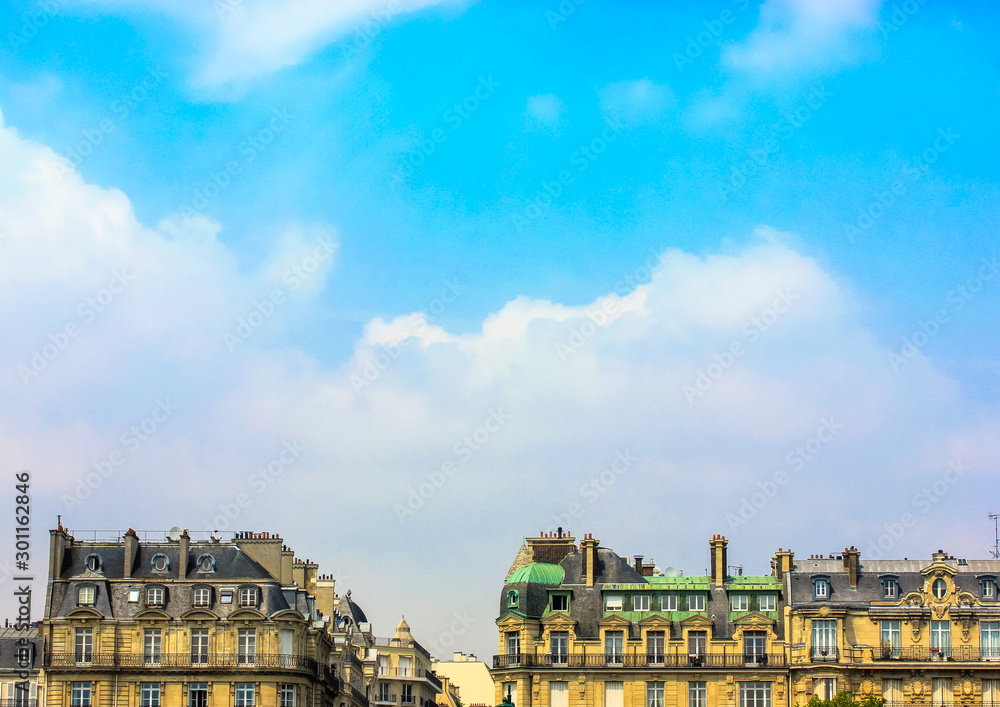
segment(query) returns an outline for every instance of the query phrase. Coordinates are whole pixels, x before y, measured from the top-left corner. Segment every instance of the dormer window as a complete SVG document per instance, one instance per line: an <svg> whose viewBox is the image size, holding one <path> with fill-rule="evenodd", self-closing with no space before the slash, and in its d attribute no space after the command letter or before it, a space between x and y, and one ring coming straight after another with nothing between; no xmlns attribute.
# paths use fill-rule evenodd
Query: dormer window
<svg viewBox="0 0 1000 707"><path fill-rule="evenodd" d="M153 572L166 572L169 568L169 558L164 553L158 553L153 556L151 562Z"/></svg>
<svg viewBox="0 0 1000 707"><path fill-rule="evenodd" d="M733 612L744 612L749 610L749 597L745 594L735 594L731 596L731 607Z"/></svg>
<svg viewBox="0 0 1000 707"><path fill-rule="evenodd" d="M649 611L649 595L644 594L633 595L633 610L639 612L645 612Z"/></svg>
<svg viewBox="0 0 1000 707"><path fill-rule="evenodd" d="M239 595L239 606L246 608L255 608L258 604L258 591L256 587L241 587Z"/></svg>
<svg viewBox="0 0 1000 707"><path fill-rule="evenodd" d="M932 584L932 594L937 599L943 599L947 593L947 584L943 579L937 578Z"/></svg>
<svg viewBox="0 0 1000 707"><path fill-rule="evenodd" d="M92 606L95 604L96 592L96 588L91 585L78 587L78 606Z"/></svg>
<svg viewBox="0 0 1000 707"><path fill-rule="evenodd" d="M103 565L101 556L96 553L86 555L85 562L86 569L91 572L101 572Z"/></svg>
<svg viewBox="0 0 1000 707"><path fill-rule="evenodd" d="M508 608L517 608L519 603L518 594L517 590L510 590L507 595L507 604Z"/></svg>
<svg viewBox="0 0 1000 707"><path fill-rule="evenodd" d="M997 597L997 585L995 577L982 577L980 580L980 598L987 600L995 600Z"/></svg>
<svg viewBox="0 0 1000 707"><path fill-rule="evenodd" d="M608 594L606 597L606 611L622 611L623 601L621 594Z"/></svg>
<svg viewBox="0 0 1000 707"><path fill-rule="evenodd" d="M772 594L763 594L759 596L759 611L776 611L776 595Z"/></svg>
<svg viewBox="0 0 1000 707"><path fill-rule="evenodd" d="M898 581L896 577L883 577L881 581L882 593L882 597L885 599L896 599L898 596Z"/></svg>
<svg viewBox="0 0 1000 707"><path fill-rule="evenodd" d="M828 598L830 593L829 580L824 577L817 577L813 579L813 594L814 600L824 600Z"/></svg>
<svg viewBox="0 0 1000 707"><path fill-rule="evenodd" d="M207 587L198 587L194 589L193 596L193 606L201 608L209 607L211 603L211 590Z"/></svg>
<svg viewBox="0 0 1000 707"><path fill-rule="evenodd" d="M552 611L568 611L568 595L564 594L552 594Z"/></svg>
<svg viewBox="0 0 1000 707"><path fill-rule="evenodd" d="M213 555L206 553L199 555L196 561L198 572L215 572L215 559Z"/></svg>
<svg viewBox="0 0 1000 707"><path fill-rule="evenodd" d="M146 603L147 607L162 607L164 604L164 589L161 587L151 587L147 589L146 598Z"/></svg>
<svg viewBox="0 0 1000 707"><path fill-rule="evenodd" d="M705 611L705 595L701 594L692 594L688 596L688 609L691 611Z"/></svg>
<svg viewBox="0 0 1000 707"><path fill-rule="evenodd" d="M128 592L128 597L127 601L130 603L138 603L140 599L140 589L130 589Z"/></svg>

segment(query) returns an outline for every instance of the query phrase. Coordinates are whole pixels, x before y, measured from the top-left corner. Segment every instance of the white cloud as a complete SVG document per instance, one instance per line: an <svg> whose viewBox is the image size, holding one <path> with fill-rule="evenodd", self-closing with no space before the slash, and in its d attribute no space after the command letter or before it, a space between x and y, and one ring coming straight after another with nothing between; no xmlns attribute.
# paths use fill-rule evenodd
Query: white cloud
<svg viewBox="0 0 1000 707"><path fill-rule="evenodd" d="M877 27L877 15L881 0L839 0L833 3L826 0L768 0L761 6L759 24L744 42L727 46L722 54L722 62L724 66L761 77L794 75L810 70L832 68L855 61L861 50L858 40L859 33Z"/></svg>
<svg viewBox="0 0 1000 707"><path fill-rule="evenodd" d="M608 84L600 90L600 101L602 112L610 119L632 124L654 123L660 121L676 104L674 93L668 86L645 79L627 80Z"/></svg>
<svg viewBox="0 0 1000 707"><path fill-rule="evenodd" d="M566 112L566 106L559 98L552 94L541 94L528 97L524 116L527 129L532 131L557 132L561 116Z"/></svg>
<svg viewBox="0 0 1000 707"><path fill-rule="evenodd" d="M61 157L3 127L0 135L0 332L0 455L10 468L33 470L37 524L61 514L70 527L218 527L280 531L289 544L330 568L347 568L355 595L384 634L403 613L422 616L421 640L431 643L454 620L448 612L427 613L428 604L466 611L478 622L463 641L479 652L494 644L495 595L522 535L558 525L596 535L622 553L643 552L676 567L700 571L711 532L729 533L748 572L765 572L768 552L793 540L800 553L853 543L863 550L901 513L915 513L918 521L891 553L910 556L934 546L974 555L979 549L954 547L972 534L966 499L989 495L1000 456L1000 425L995 410L977 408L921 354L893 372L883 343L865 327L849 288L819 263L788 245L792 238L764 228L743 249L701 257L670 248L656 262L622 273L645 283L576 306L519 296L485 318L479 332L455 334L416 315L370 321L347 363L331 369L298 348L290 320L323 321L318 296L335 255L319 260L316 249L330 231L322 227L290 228L266 262L247 271L215 236L219 226L206 219L168 219L154 230L137 221L125 193L84 183L76 173L56 177ZM910 500L957 458L971 466L958 489L923 514ZM148 416L162 398L178 408L133 450L124 435ZM250 480L292 442L303 451L259 492ZM779 470L789 479L752 516L730 526L751 494L760 493ZM621 452L636 459L612 484L591 485ZM103 296L119 270L131 278L89 319L80 313ZM85 480L116 451L125 457L110 476L91 489ZM463 582L440 582L441 567L427 556L450 558L466 572ZM384 582L386 567L409 579L405 597ZM18 371L38 354L45 367L25 383ZM844 427L827 443L810 442L830 422ZM313 256L312 281L288 278ZM801 446L810 456L800 464L787 461ZM231 352L224 335L241 336Z"/></svg>
<svg viewBox="0 0 1000 707"><path fill-rule="evenodd" d="M196 30L204 40L203 50L193 79L196 87L212 89L268 74L301 63L324 46L352 34L349 50L362 49L403 16L425 8L455 2L459 0L339 0L335 3L319 0L142 0L138 3L115 0L74 0L79 3L133 11L137 6L174 17Z"/></svg>

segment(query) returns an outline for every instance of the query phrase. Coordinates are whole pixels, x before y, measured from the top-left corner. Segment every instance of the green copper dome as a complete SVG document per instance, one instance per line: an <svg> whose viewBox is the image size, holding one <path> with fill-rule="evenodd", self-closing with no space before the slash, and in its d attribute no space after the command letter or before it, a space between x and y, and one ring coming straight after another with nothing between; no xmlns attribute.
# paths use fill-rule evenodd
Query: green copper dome
<svg viewBox="0 0 1000 707"><path fill-rule="evenodd" d="M564 570L560 565L543 563L533 563L514 572L506 581L506 583L529 582L558 585L562 582L564 575Z"/></svg>

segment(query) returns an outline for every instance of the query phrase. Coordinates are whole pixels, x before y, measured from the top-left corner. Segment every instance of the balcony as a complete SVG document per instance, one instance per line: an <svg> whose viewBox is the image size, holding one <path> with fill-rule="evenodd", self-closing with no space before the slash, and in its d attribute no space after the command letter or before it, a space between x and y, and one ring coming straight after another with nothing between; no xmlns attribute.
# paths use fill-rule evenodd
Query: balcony
<svg viewBox="0 0 1000 707"><path fill-rule="evenodd" d="M398 696L394 693L384 693L386 694L376 695L374 702L376 704L396 704Z"/></svg>
<svg viewBox="0 0 1000 707"><path fill-rule="evenodd" d="M425 680L439 691L443 689L442 683L432 671L418 668L403 668L387 667L379 666L377 673L378 677L389 678L398 678L421 679Z"/></svg>
<svg viewBox="0 0 1000 707"><path fill-rule="evenodd" d="M37 699L31 698L32 699L15 697L13 698L0 699L0 707L39 707Z"/></svg>
<svg viewBox="0 0 1000 707"><path fill-rule="evenodd" d="M810 657L813 662L838 662L838 648L835 646L813 646L811 650Z"/></svg>
<svg viewBox="0 0 1000 707"><path fill-rule="evenodd" d="M785 653L747 655L742 653L668 654L661 653L621 654L526 654L494 655L493 665L494 669L501 669L522 667L527 668L677 668L700 667L709 668L784 667L786 662Z"/></svg>
<svg viewBox="0 0 1000 707"><path fill-rule="evenodd" d="M314 659L308 657L285 654L243 653L156 653L156 654L108 652L109 653L92 653L79 655L74 653L53 653L48 656L45 667L99 668L146 668L153 666L160 668L191 668L200 669L237 668L241 669L268 668L296 669L316 672L319 667Z"/></svg>
<svg viewBox="0 0 1000 707"><path fill-rule="evenodd" d="M922 646L912 646L908 647L892 647L878 648L856 647L851 650L852 662L861 663L868 661L879 662L1000 662L1000 649L992 648L983 649L978 647L966 646L954 646L946 648L933 648Z"/></svg>

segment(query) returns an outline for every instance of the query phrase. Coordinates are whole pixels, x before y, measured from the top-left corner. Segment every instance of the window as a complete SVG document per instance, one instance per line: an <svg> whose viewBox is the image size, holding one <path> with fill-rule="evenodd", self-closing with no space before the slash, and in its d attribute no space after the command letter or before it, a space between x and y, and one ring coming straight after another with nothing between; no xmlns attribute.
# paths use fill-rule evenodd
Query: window
<svg viewBox="0 0 1000 707"><path fill-rule="evenodd" d="M141 682L140 703L140 707L160 707L160 684L157 683Z"/></svg>
<svg viewBox="0 0 1000 707"><path fill-rule="evenodd" d="M748 595L744 594L734 594L731 598L731 603L732 611L748 611L749 605Z"/></svg>
<svg viewBox="0 0 1000 707"><path fill-rule="evenodd" d="M568 595L562 594L554 594L552 597L552 611L568 611Z"/></svg>
<svg viewBox="0 0 1000 707"><path fill-rule="evenodd" d="M89 707L92 705L91 698L91 682L73 682L71 689L71 707Z"/></svg>
<svg viewBox="0 0 1000 707"><path fill-rule="evenodd" d="M93 628L77 628L75 631L75 646L74 657L76 663L88 664L92 662L93 658ZM89 691L89 683L86 683Z"/></svg>
<svg viewBox="0 0 1000 707"><path fill-rule="evenodd" d="M253 665L255 661L256 645L256 629L239 629L237 638L238 658L238 663L245 665Z"/></svg>
<svg viewBox="0 0 1000 707"><path fill-rule="evenodd" d="M622 594L608 594L606 597L606 611L622 611Z"/></svg>
<svg viewBox="0 0 1000 707"><path fill-rule="evenodd" d="M664 663L665 643L665 631L649 631L647 634L647 663L654 665L661 665Z"/></svg>
<svg viewBox="0 0 1000 707"><path fill-rule="evenodd" d="M624 632L619 630L605 632L605 650L606 660L608 664L621 664L623 659L623 650Z"/></svg>
<svg viewBox="0 0 1000 707"><path fill-rule="evenodd" d="M550 707L568 707L569 702L568 697L569 697L568 682L564 681L552 681L550 684Z"/></svg>
<svg viewBox="0 0 1000 707"><path fill-rule="evenodd" d="M411 667L412 659L408 656L400 656L398 660L398 675L400 676L407 677L412 676Z"/></svg>
<svg viewBox="0 0 1000 707"><path fill-rule="evenodd" d="M982 679L982 703L983 707L995 707L1000 704L1000 680L994 679Z"/></svg>
<svg viewBox="0 0 1000 707"><path fill-rule="evenodd" d="M220 589L220 603L224 604L228 604L232 603L234 592L234 590L230 588Z"/></svg>
<svg viewBox="0 0 1000 707"><path fill-rule="evenodd" d="M705 681L688 682L688 707L707 707L707 685Z"/></svg>
<svg viewBox="0 0 1000 707"><path fill-rule="evenodd" d="M413 704L413 694L412 690L413 686L411 683L403 683L401 686L401 700L403 704Z"/></svg>
<svg viewBox="0 0 1000 707"><path fill-rule="evenodd" d="M215 558L210 554L200 554L196 561L199 572L215 572Z"/></svg>
<svg viewBox="0 0 1000 707"><path fill-rule="evenodd" d="M144 665L159 665L161 662L161 655L162 637L160 629L144 629L143 654L143 661Z"/></svg>
<svg viewBox="0 0 1000 707"><path fill-rule="evenodd" d="M208 707L208 683L189 683L188 688L188 707Z"/></svg>
<svg viewBox="0 0 1000 707"><path fill-rule="evenodd" d="M16 650L16 663L19 668L30 668L34 662L34 644L29 644L25 646L19 646Z"/></svg>
<svg viewBox="0 0 1000 707"><path fill-rule="evenodd" d="M813 587L814 599L826 599L829 595L829 584L827 578L815 578L813 581Z"/></svg>
<svg viewBox="0 0 1000 707"><path fill-rule="evenodd" d="M705 611L705 596L701 594L692 594L688 596L688 607L690 611Z"/></svg>
<svg viewBox="0 0 1000 707"><path fill-rule="evenodd" d="M759 596L759 611L776 611L776 607L777 599L776 595L770 594L764 594Z"/></svg>
<svg viewBox="0 0 1000 707"><path fill-rule="evenodd" d="M390 691L390 685L386 682L379 682L376 700L378 702L391 702L395 701L391 698Z"/></svg>
<svg viewBox="0 0 1000 707"><path fill-rule="evenodd" d="M606 681L604 685L605 702L603 707L624 707L624 687L623 682L617 681Z"/></svg>
<svg viewBox="0 0 1000 707"><path fill-rule="evenodd" d="M837 620L823 620L813 619L812 624L812 660L837 660Z"/></svg>
<svg viewBox="0 0 1000 707"><path fill-rule="evenodd" d="M993 578L982 578L980 581L980 594L982 599L991 600L995 600L997 595L997 589L996 580Z"/></svg>
<svg viewBox="0 0 1000 707"><path fill-rule="evenodd" d="M1000 621L986 621L980 623L980 630L981 652L983 660L1000 660Z"/></svg>
<svg viewBox="0 0 1000 707"><path fill-rule="evenodd" d="M85 557L85 565L87 570L93 572L100 572L102 569L102 559L100 555L95 553L91 553Z"/></svg>
<svg viewBox="0 0 1000 707"><path fill-rule="evenodd" d="M520 654L520 632L508 632L506 635L506 649L507 655L516 656Z"/></svg>
<svg viewBox="0 0 1000 707"><path fill-rule="evenodd" d="M192 665L208 665L209 637L208 629L191 629L191 661Z"/></svg>
<svg viewBox="0 0 1000 707"><path fill-rule="evenodd" d="M931 620L931 659L942 659L950 656L951 642L950 621L939 621Z"/></svg>
<svg viewBox="0 0 1000 707"><path fill-rule="evenodd" d="M688 638L688 650L689 656L695 656L699 657L705 655L707 648L707 631L689 631Z"/></svg>
<svg viewBox="0 0 1000 707"><path fill-rule="evenodd" d="M235 690L235 707L254 707L255 703L255 683L236 683Z"/></svg>
<svg viewBox="0 0 1000 707"><path fill-rule="evenodd" d="M891 679L882 679L882 697L886 702L886 707L902 707L904 698L903 687L903 678L893 678Z"/></svg>
<svg viewBox="0 0 1000 707"><path fill-rule="evenodd" d="M552 660L553 664L565 665L568 660L568 632L564 631L553 631L550 635L550 645Z"/></svg>
<svg viewBox="0 0 1000 707"><path fill-rule="evenodd" d="M508 606L510 608L518 608L518 593L516 590L512 590L507 594Z"/></svg>
<svg viewBox="0 0 1000 707"><path fill-rule="evenodd" d="M296 707L296 692L295 685L289 684L281 684L279 692L279 707Z"/></svg>
<svg viewBox="0 0 1000 707"><path fill-rule="evenodd" d="M202 608L211 606L210 605L211 590L207 587L199 587L194 589L193 596L193 606Z"/></svg>
<svg viewBox="0 0 1000 707"><path fill-rule="evenodd" d="M93 586L81 586L78 590L78 606L92 606L95 604L96 588Z"/></svg>
<svg viewBox="0 0 1000 707"><path fill-rule="evenodd" d="M166 572L169 568L169 559L164 553L157 553L152 557L151 562L152 568L154 572Z"/></svg>
<svg viewBox="0 0 1000 707"><path fill-rule="evenodd" d="M886 577L881 580L882 596L885 599L895 599L898 595L898 583L896 577Z"/></svg>
<svg viewBox="0 0 1000 707"><path fill-rule="evenodd" d="M944 678L938 677L932 679L932 704L943 705L948 705L952 704L953 697L952 678Z"/></svg>
<svg viewBox="0 0 1000 707"><path fill-rule="evenodd" d="M162 607L164 603L164 590L160 587L152 587L147 590L147 599L146 603L147 607Z"/></svg>
<svg viewBox="0 0 1000 707"><path fill-rule="evenodd" d="M647 692L646 707L664 707L664 682L647 682Z"/></svg>
<svg viewBox="0 0 1000 707"><path fill-rule="evenodd" d="M753 665L766 664L766 647L767 631L743 631L744 647L744 659L746 663Z"/></svg>
<svg viewBox="0 0 1000 707"><path fill-rule="evenodd" d="M663 595L661 599L663 611L677 611L678 597L674 594L666 594L668 595Z"/></svg>
<svg viewBox="0 0 1000 707"><path fill-rule="evenodd" d="M297 667L294 662L294 644L295 632L291 629L280 629L279 637L281 661L282 667Z"/></svg>
<svg viewBox="0 0 1000 707"><path fill-rule="evenodd" d="M139 602L140 594L140 589L130 589L128 592L128 603L135 603Z"/></svg>
<svg viewBox="0 0 1000 707"><path fill-rule="evenodd" d="M815 687L814 694L821 700L832 700L836 695L836 678L820 678L815 680Z"/></svg>
<svg viewBox="0 0 1000 707"><path fill-rule="evenodd" d="M771 684L768 682L739 682L739 691L740 707L771 707Z"/></svg>
<svg viewBox="0 0 1000 707"><path fill-rule="evenodd" d="M643 594L639 595L634 595L633 600L633 610L639 612L645 612L649 611L649 595Z"/></svg>
<svg viewBox="0 0 1000 707"><path fill-rule="evenodd" d="M947 595L947 585L945 581L939 578L932 583L932 593L935 598L942 599Z"/></svg>
<svg viewBox="0 0 1000 707"><path fill-rule="evenodd" d="M894 658L899 658L901 654L901 632L899 620L883 620L881 623L880 639L881 645L881 656L883 659Z"/></svg>
<svg viewBox="0 0 1000 707"><path fill-rule="evenodd" d="M244 587L240 589L239 601L241 607L256 607L258 602L258 592L256 587Z"/></svg>
<svg viewBox="0 0 1000 707"><path fill-rule="evenodd" d="M503 693L505 702L512 705L516 705L517 693L517 682L505 682L503 685Z"/></svg>

